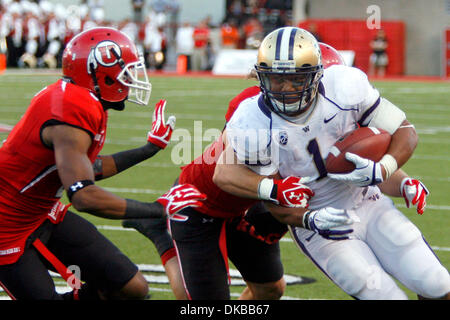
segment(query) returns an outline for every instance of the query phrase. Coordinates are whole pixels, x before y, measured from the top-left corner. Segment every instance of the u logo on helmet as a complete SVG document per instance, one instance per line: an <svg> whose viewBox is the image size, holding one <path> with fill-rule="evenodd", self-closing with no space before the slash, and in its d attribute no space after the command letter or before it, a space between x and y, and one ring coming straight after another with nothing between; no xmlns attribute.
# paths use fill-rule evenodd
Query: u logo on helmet
<svg viewBox="0 0 450 320"><path fill-rule="evenodd" d="M93 54L97 63L105 67L110 67L116 65L122 54L121 50L119 45L112 41L106 40L108 41L103 41L97 44L97 45L93 50ZM112 52L113 48L118 55L118 57Z"/></svg>

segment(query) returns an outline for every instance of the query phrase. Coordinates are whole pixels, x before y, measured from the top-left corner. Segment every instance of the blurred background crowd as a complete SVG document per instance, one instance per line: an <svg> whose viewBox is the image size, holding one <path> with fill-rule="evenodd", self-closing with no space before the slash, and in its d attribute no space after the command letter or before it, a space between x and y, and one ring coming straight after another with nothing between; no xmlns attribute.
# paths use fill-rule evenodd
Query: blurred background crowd
<svg viewBox="0 0 450 320"><path fill-rule="evenodd" d="M341 52L346 51L352 54L351 64L372 75L377 73L382 76L417 75L450 75L450 0L433 0L434 6L430 6L424 0L408 0L408 7L403 0L246 0L35 0L0 0L0 73L5 68L55 68L61 65L61 54L66 44L76 33L97 26L112 26L120 29L129 35L138 45L150 69L181 72L186 71L216 71L218 65L226 69L233 63L237 66L250 57L268 32L282 26L299 26L312 32L319 41L327 43ZM236 49L233 53L225 50Z"/></svg>
<svg viewBox="0 0 450 320"><path fill-rule="evenodd" d="M292 1L250 0L227 0L225 18L219 23L213 23L211 17L207 15L201 21L194 23L179 21L180 4L178 0L132 0L128 7L132 11L125 15L126 19L111 21L105 14L105 7L109 2L101 0L81 0L69 5L47 0L1 0L0 15L0 52L6 56L7 67L26 68L56 68L61 66L61 54L66 44L75 34L96 26L109 26L118 28L128 34L138 45L139 49L144 55L148 66L152 69L160 70L166 66L169 54L172 58L172 65L183 62L186 70L200 71L212 69L216 52L222 48L235 49L257 49L265 34L277 27L290 25Z"/></svg>

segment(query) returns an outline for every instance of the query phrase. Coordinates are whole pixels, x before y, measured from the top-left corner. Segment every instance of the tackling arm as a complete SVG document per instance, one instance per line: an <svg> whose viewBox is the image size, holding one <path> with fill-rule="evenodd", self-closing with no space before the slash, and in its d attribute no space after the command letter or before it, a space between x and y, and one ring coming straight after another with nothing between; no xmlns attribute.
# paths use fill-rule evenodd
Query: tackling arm
<svg viewBox="0 0 450 320"><path fill-rule="evenodd" d="M303 227L303 223L302 221L304 213L307 212L307 208L294 208L282 207L269 202L265 202L266 207L277 220L282 223L293 226Z"/></svg>
<svg viewBox="0 0 450 320"><path fill-rule="evenodd" d="M238 163L238 160L232 147L227 146L221 155L215 169L213 180L221 189L236 196L256 199L260 199L258 192L258 187L262 180L267 177L258 174L249 169L246 165ZM276 219L282 223L289 225L303 227L302 221L303 215L307 210L306 208L297 208L283 207L270 201L265 201L266 207ZM226 159L233 159L232 163L228 163Z"/></svg>
<svg viewBox="0 0 450 320"><path fill-rule="evenodd" d="M239 163L232 147L226 146L219 158L216 165L213 178L213 182L223 190L236 196L247 198L259 199L258 194L258 187L261 181L266 177L253 172L244 165Z"/></svg>
<svg viewBox="0 0 450 320"><path fill-rule="evenodd" d="M257 173L251 170L237 158L236 154L231 146L226 143L226 130L223 134L223 140L225 144L225 149L221 154L217 162L213 178L213 182L221 189L236 196L240 197L264 200L268 200L285 207L307 207L307 201L314 195L313 191L303 184L302 178L290 176L284 179L271 179L275 176L279 178L277 173L269 177Z"/></svg>
<svg viewBox="0 0 450 320"><path fill-rule="evenodd" d="M213 181L222 189L237 196L253 198L270 201L265 201L268 209L275 218L282 223L294 226L303 227L316 232L326 238L339 240L348 238L348 234L352 232L350 228L342 230L333 230L334 228L345 225L350 225L352 221L345 210L331 208L329 207L318 210L307 210L309 199L314 196L314 192L302 183L302 178L295 177L291 176L284 179L273 179L257 174L242 164L238 164L234 149L226 147L220 158L220 163L217 163L214 175ZM233 163L225 162L230 159L233 159Z"/></svg>

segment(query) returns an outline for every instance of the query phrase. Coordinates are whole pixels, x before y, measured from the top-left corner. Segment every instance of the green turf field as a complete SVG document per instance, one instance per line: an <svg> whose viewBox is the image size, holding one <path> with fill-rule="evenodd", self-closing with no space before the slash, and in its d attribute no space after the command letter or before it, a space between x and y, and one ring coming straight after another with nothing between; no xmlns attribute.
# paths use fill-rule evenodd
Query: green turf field
<svg viewBox="0 0 450 320"><path fill-rule="evenodd" d="M152 201L169 188L179 173L179 166L199 155L223 127L228 101L243 89L257 83L251 80L220 78L155 77L151 79L153 90L149 108L128 104L124 112L111 111L107 139L102 154L109 154L145 144L147 132L151 126L152 107L162 97L168 101L166 115L173 114L177 117L177 127L170 146L151 159L117 176L97 183L121 196L144 201ZM402 108L419 133L419 144L413 157L404 168L410 175L420 178L431 191L426 212L419 217L413 209L407 210L402 199L395 199L401 210L419 227L441 261L448 269L450 265L450 201L448 196L450 176L449 168L450 152L450 82L427 83L415 82L386 82L378 81L373 83L381 92L383 96ZM315 282L308 284L294 284L287 286L285 293L286 299L351 299L324 276L295 246L288 235L281 241L282 255L286 274L314 278ZM44 86L59 78L53 75L7 73L0 76L0 124L14 125L20 118L34 94ZM83 215L98 226L100 230L129 256L136 263L142 265L159 265L160 261L155 249L149 241L135 231L125 230L120 227L120 222ZM167 284L150 282L151 299L174 299ZM164 282L164 273L144 272L154 281ZM244 287L232 285L231 289L234 299ZM6 134L0 133L0 139L6 139ZM407 290L408 295L414 299L415 295ZM202 121L197 123L194 133L194 121ZM58 280L57 285L65 285ZM191 140L186 139L188 132Z"/></svg>

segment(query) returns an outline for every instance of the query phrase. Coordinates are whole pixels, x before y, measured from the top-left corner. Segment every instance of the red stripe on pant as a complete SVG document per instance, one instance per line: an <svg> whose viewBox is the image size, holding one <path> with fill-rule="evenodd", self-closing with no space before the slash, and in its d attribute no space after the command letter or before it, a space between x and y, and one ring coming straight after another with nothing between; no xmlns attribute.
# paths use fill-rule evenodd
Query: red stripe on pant
<svg viewBox="0 0 450 320"><path fill-rule="evenodd" d="M39 240L41 239L36 239L33 243L33 245L42 255L46 259L51 263L56 270L61 276L69 285L74 290L73 295L74 300L78 300L78 293L79 287L74 287L67 281L71 280L72 282L74 279L76 284L81 284L81 282L55 255L49 251L47 247Z"/></svg>

